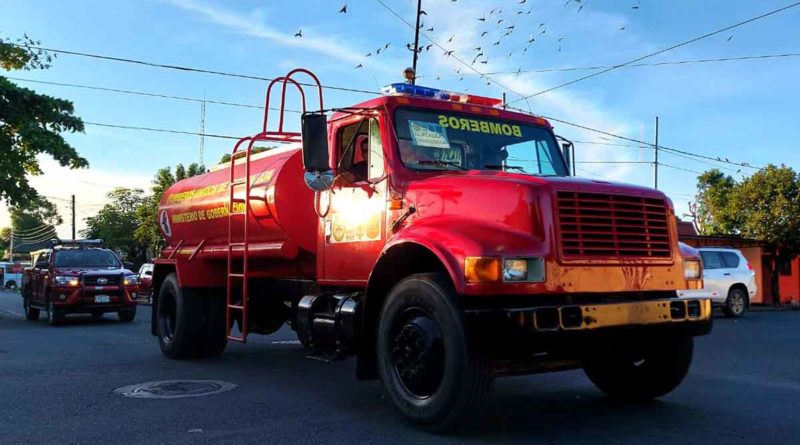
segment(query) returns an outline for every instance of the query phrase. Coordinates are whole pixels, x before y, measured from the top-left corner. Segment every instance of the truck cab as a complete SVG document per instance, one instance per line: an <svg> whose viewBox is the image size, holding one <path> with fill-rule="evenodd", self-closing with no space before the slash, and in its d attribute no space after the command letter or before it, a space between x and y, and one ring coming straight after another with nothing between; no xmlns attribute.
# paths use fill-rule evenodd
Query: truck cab
<svg viewBox="0 0 800 445"><path fill-rule="evenodd" d="M163 196L158 217L167 246L155 262L152 331L166 357L185 358L220 354L229 340L245 341L249 333L268 334L289 323L314 359L329 361L355 356L358 378L381 378L393 405L410 421L433 432L452 429L478 409L494 377L582 368L599 389L616 399L639 400L662 396L676 387L689 370L694 337L711 331L711 302L702 298L678 299L675 290L702 288L702 264L698 252L678 243L673 204L662 192L643 187L573 177L551 124L540 117L505 109L499 100L406 84L393 84L381 96L351 107L324 111L320 86L320 111L304 113L299 134L282 130L267 132L267 115L261 133L242 139L234 148L231 162L173 185ZM254 156L251 149L257 141L285 141L286 145ZM297 70L274 81L286 85L301 87L292 79Z"/></svg>
<svg viewBox="0 0 800 445"><path fill-rule="evenodd" d="M97 319L107 312L116 312L122 322L130 322L135 318L136 308L137 277L119 258L113 251L103 248L100 240L54 241L50 248L32 252L32 267L25 269L21 291L26 319L33 321L38 320L41 311L45 311L49 325L59 325L67 315L81 313L90 314Z"/></svg>

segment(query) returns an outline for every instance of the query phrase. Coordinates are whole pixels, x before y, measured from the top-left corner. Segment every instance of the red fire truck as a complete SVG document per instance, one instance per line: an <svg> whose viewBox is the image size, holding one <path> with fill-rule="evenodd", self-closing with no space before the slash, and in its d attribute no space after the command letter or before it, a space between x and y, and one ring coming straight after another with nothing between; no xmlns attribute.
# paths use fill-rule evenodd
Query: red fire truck
<svg viewBox="0 0 800 445"><path fill-rule="evenodd" d="M310 71L298 69L269 83L261 132L240 140L232 150L232 161L204 174L180 181L163 194L158 217L167 246L155 262L152 334L158 337L162 353L173 359L220 355L229 340L244 342L250 333L271 334L288 323L314 359L335 360L355 355L357 378L381 378L390 399L403 416L425 429L440 431L456 427L478 409L494 377L581 368L600 390L617 399L638 400L662 396L677 387L688 371L693 352L693 337L711 331L711 306L706 299L677 299L675 290L701 288L702 265L697 252L678 243L673 204L661 191L570 176L568 140L561 145L550 124L542 118L505 109L498 100L405 84L390 85L381 96L351 107L324 110L320 83ZM287 87L298 91L303 107L300 132L285 131L283 116ZM276 130L268 130L271 90L277 84L282 91ZM298 74L310 77L320 108L309 112ZM253 155L253 146L265 142L282 146Z"/></svg>

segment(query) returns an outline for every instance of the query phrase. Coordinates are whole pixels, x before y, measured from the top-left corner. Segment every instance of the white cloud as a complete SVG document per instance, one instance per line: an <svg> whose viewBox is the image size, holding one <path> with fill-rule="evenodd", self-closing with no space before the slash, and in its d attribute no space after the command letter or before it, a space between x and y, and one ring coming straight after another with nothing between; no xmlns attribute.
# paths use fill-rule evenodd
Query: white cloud
<svg viewBox="0 0 800 445"><path fill-rule="evenodd" d="M84 218L94 215L106 201L106 193L116 187L140 188L149 193L151 176L129 174L124 171L100 170L95 169L75 170L60 166L55 160L47 158L40 158L40 164L43 174L38 176L29 176L30 184L42 195L46 197L57 206L64 221L62 225L56 227L59 237L64 238L71 238L70 206L69 201L71 195L76 195L76 230L79 231L85 228ZM6 227L10 225L10 221L7 207L3 206L0 210L0 227Z"/></svg>
<svg viewBox="0 0 800 445"><path fill-rule="evenodd" d="M278 31L263 24L266 18L266 12L261 8L257 8L248 16L226 9L214 6L205 2L194 0L166 0L170 3L185 10L199 14L209 21L230 29L238 33L267 40L284 46L311 50L350 63L363 63L365 58L360 52L350 47L337 37L328 34L323 37L314 37L312 26L300 27L303 31L303 38Z"/></svg>

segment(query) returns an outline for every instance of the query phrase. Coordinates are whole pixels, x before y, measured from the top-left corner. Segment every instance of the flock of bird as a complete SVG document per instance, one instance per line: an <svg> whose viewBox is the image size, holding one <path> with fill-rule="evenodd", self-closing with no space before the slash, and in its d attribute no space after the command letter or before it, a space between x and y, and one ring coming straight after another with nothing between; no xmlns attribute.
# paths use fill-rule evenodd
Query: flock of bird
<svg viewBox="0 0 800 445"><path fill-rule="evenodd" d="M527 16L535 15L533 7L527 0L515 0L509 11L503 14L504 8L495 6L476 18L476 25L480 31L479 37L484 43L474 47L469 57L462 54L457 54L465 61L469 61L470 66L481 65L487 65L490 59L487 54L490 49L510 46L522 42L522 47L511 48L508 53L504 53L506 59L510 59L514 54L525 55L537 41L545 38L549 32L546 23L542 22L536 27L520 21ZM405 49L420 53L431 52L435 47L442 52L443 57L452 57L456 51L447 48L448 44L452 44L458 36L454 34L445 41L420 45L416 48L414 43L405 43ZM576 14L581 13L590 0L566 0L563 8L573 8ZM435 32L435 26L426 26L425 19L428 15L426 11L420 10L419 32L424 35ZM376 57L386 53L392 42L388 42L380 47L365 54L364 57ZM566 37L558 36L555 40L554 46L557 52L561 54ZM514 40L512 36L521 29L530 29L528 38ZM347 2L338 9L338 14L345 14L349 12ZM638 0L635 4L628 6L632 10L641 10L641 4ZM454 71L459 77L459 81L463 80L462 68L458 68ZM293 34L298 38L303 38L302 29ZM365 66L360 62L353 68L360 69ZM626 31L627 27L622 25L617 31ZM519 74L523 70L521 66L515 73ZM727 38L728 43L733 39L732 35ZM450 0L452 4L459 0ZM492 83L487 79L487 83Z"/></svg>

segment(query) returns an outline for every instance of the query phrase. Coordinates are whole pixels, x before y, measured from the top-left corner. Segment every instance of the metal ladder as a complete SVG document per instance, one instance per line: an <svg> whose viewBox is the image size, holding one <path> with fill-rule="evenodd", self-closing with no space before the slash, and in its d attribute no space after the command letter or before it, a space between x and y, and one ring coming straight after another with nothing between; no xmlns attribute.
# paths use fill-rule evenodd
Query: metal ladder
<svg viewBox="0 0 800 445"><path fill-rule="evenodd" d="M323 110L322 87L317 77L310 71L300 68L288 72L286 76L275 78L269 84L266 93L262 131L255 135L242 138L236 143L232 151L229 182L228 219L227 273L226 286L226 339L245 343L249 330L248 311L249 307L250 255L249 223L252 215L250 206L251 190L251 157L254 144L258 141L295 142L301 142L300 133L285 131L283 127L286 95L286 86L288 82L296 87L300 95L302 103L302 113L306 112L305 94L301 85L291 77L296 73L303 73L312 78L319 94L320 112ZM279 118L278 131L267 131L270 100L272 87L278 82L282 82L282 93ZM242 217L242 241L234 240L235 218ZM241 314L240 336L232 335L231 330L235 316ZM236 180L236 160L244 158L244 177ZM242 253L241 270L234 270L235 261L238 252ZM244 198L236 198L237 187L244 186ZM238 302L235 298L235 290L240 282L241 298ZM244 205L243 212L235 212L237 202ZM239 151L243 143L247 143L246 150Z"/></svg>

